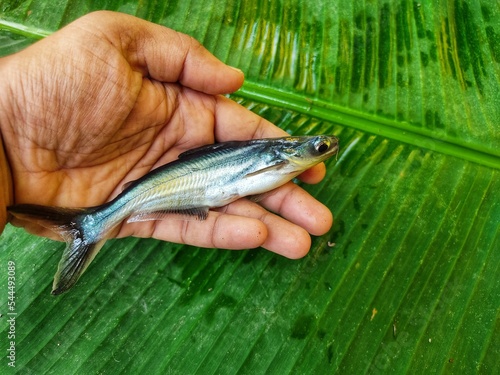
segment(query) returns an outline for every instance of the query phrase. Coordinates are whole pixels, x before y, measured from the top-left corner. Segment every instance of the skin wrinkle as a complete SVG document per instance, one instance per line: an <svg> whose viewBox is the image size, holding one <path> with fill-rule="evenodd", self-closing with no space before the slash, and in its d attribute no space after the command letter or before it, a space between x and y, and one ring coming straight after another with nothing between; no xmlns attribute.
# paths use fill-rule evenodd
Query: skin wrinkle
<svg viewBox="0 0 500 375"><path fill-rule="evenodd" d="M236 111L232 109L230 120L235 131L245 132L243 139L248 139L267 138L271 136L266 131L269 127L270 123L257 115L252 113L251 117L241 118L241 111ZM226 112L229 103L234 104L229 98L219 96L218 99L219 104L216 108L215 114L217 121L215 127L216 139L221 140L229 140L224 138L219 130L217 123L225 125L228 120L225 115L219 114ZM288 134L280 129L281 137ZM236 104L236 108L243 108L240 104ZM274 138L279 135L273 134ZM247 133L250 128L251 133Z"/></svg>
<svg viewBox="0 0 500 375"><path fill-rule="evenodd" d="M277 208L272 211L276 212L282 212L284 202L289 200L289 196L290 192L288 191L285 195L283 200L281 200ZM265 198L267 198L271 199L272 198L272 194ZM285 184L286 185L289 183ZM276 194L275 192L274 194Z"/></svg>
<svg viewBox="0 0 500 375"><path fill-rule="evenodd" d="M115 154L120 157L124 157L125 155L139 152L142 149L146 147L146 151L141 153L143 157L150 149L149 145L152 139L157 136L158 132L156 129L160 126L156 125L144 129L146 134L147 135L140 137L139 133L128 135L121 139L115 141L110 144L116 150ZM113 153L108 151L105 156L108 156ZM152 136L148 135L153 132Z"/></svg>
<svg viewBox="0 0 500 375"><path fill-rule="evenodd" d="M182 124L189 120L193 126L214 127L213 115L211 116L212 120L208 121L209 125L202 123L206 123L210 112L215 111L216 105L216 99L204 100L205 98L201 98L203 106L200 105L190 97L195 96L197 100L199 100L198 93L192 90L181 87L178 96L178 102L177 111L173 114L172 118L177 124ZM176 129L180 128L184 131L179 136L178 148L183 152L199 145L211 144L214 143L213 137L208 138L194 138L187 133L187 129L185 127L177 126ZM204 111L204 116L200 116L200 111ZM196 109L196 114L193 114L193 109ZM193 121L194 116L199 121ZM208 111L208 116L205 112ZM207 105L208 102L210 106Z"/></svg>
<svg viewBox="0 0 500 375"><path fill-rule="evenodd" d="M218 248L221 244L220 240L220 233L223 233L223 230L220 230L220 222L222 221L220 216L218 214L215 218L215 219L214 223L210 230L209 237L211 240L210 247ZM231 244L230 248L235 245Z"/></svg>
<svg viewBox="0 0 500 375"><path fill-rule="evenodd" d="M297 206L302 208L302 202L304 194L308 194L301 187L291 182L285 184L281 192L286 191L284 195L277 197L273 197L274 194L269 196L266 196L265 200L269 201L273 201L277 200L279 203L278 207L273 207L272 211L281 212L283 217L287 218L288 216L287 212L292 205ZM320 221L314 216L312 212L303 212L305 213L301 216L304 221L305 219L311 228L311 233L313 234L317 232L317 228L320 223ZM322 217L322 222L326 224L326 219ZM305 206L304 210L308 210Z"/></svg>
<svg viewBox="0 0 500 375"><path fill-rule="evenodd" d="M143 78L153 79L148 68L147 58L144 54L145 50L141 50L135 46L136 42L132 42L131 45L126 47L127 55L127 59L130 65L134 71L140 73Z"/></svg>
<svg viewBox="0 0 500 375"><path fill-rule="evenodd" d="M91 63L94 67L96 64L96 60L108 68L100 73L100 76L108 76L107 80L112 83L107 91L100 90L100 86L91 88L92 91L83 96L83 100L87 100L88 97L92 98L96 105L94 112L99 112L99 109L106 104L112 94L119 96L119 100L114 100L122 106L124 110L118 110L125 116L130 115L126 112L126 106L122 103L127 100L133 103L134 98L138 95L141 85L132 85L133 78L128 73L128 81L130 86L138 88L132 91L131 96L125 93L126 88L125 84L119 83L116 72L116 69L108 60L101 57L102 53L96 53L95 50L85 47L89 54L94 57ZM94 138L84 137L73 137L76 141L80 138L86 139L91 148L95 139L101 137L102 131L106 131L106 127L95 133ZM74 62L70 67L79 71L85 76L87 81L91 79L90 73L86 72ZM89 124L90 121L85 118L80 119L76 118L69 120L69 123L81 123L82 125ZM83 92L85 92L85 84L78 83L78 87L83 87ZM69 73L69 79L73 79L75 73ZM87 113L86 117L93 116L93 113ZM74 149L74 145L69 145L70 149ZM112 74L105 74L108 70ZM71 110L71 117L75 116ZM114 135L120 130L116 129ZM119 118L114 121L120 120ZM86 127L84 130L87 131Z"/></svg>
<svg viewBox="0 0 500 375"><path fill-rule="evenodd" d="M122 128L116 130L113 134L112 141L107 145L105 149L101 149L100 153L102 156L98 156L91 162L95 165L101 163L97 160L103 156L109 157L109 153L110 153L109 149L112 149L114 144L120 144L123 140L127 138L127 136L123 137L123 135L121 139L114 139L119 132ZM85 154L86 159L89 160L91 155L95 154L95 150L89 150L88 154ZM141 128L137 130L129 137L136 137L140 135ZM95 138L91 138L88 142L92 142L93 139L99 138L102 135L100 134L96 134ZM74 155L74 152L70 151L67 153L72 156ZM134 140L135 147L139 147L142 145L138 145ZM148 128L153 128L159 125L152 125ZM120 156L124 152L119 152ZM142 141L143 137L138 140ZM129 113L127 116L131 115Z"/></svg>
<svg viewBox="0 0 500 375"><path fill-rule="evenodd" d="M149 30L142 30L140 31L134 30L134 33L138 33L139 37L131 36L129 32L125 34L128 40L125 43L121 42L123 50L127 51L127 58L134 70L138 71L145 77L153 79L149 67L152 65L148 63L148 59L147 50L144 45L146 43L153 44L157 44L155 37L151 35ZM152 48L153 52L159 49L157 48ZM123 38L121 34L119 38Z"/></svg>
<svg viewBox="0 0 500 375"><path fill-rule="evenodd" d="M257 126L253 129L255 129L252 135L251 134L252 139L256 139L264 137L263 136L264 130L264 125L265 123L263 119L259 119ZM249 127L252 128L252 126Z"/></svg>
<svg viewBox="0 0 500 375"><path fill-rule="evenodd" d="M169 111L168 109L170 106L168 101L166 92L165 88L163 84L149 81L152 85L152 88L156 91L161 93L160 95L161 99L155 106L154 108L151 108L150 113L155 113L161 111L167 113L174 112L178 107L178 95L172 100L173 104L173 111ZM164 120L162 126L165 122ZM143 81L144 83L144 78Z"/></svg>
<svg viewBox="0 0 500 375"><path fill-rule="evenodd" d="M189 227L191 222L186 220L185 219L182 223L182 226L180 232L180 241L182 244L187 243L187 239L189 238Z"/></svg>
<svg viewBox="0 0 500 375"><path fill-rule="evenodd" d="M185 68L187 64L187 60L191 49L191 42L192 38L191 36L189 40L188 47L186 48L181 48L182 51L184 51L181 60L182 60L182 64L180 65L180 69L177 74L178 78L178 82L183 82L184 78ZM177 37L178 43L175 43L175 45L185 46L186 44L180 33L176 32L174 35Z"/></svg>
<svg viewBox="0 0 500 375"><path fill-rule="evenodd" d="M153 144L148 149L143 152L141 157L133 167L138 167L145 172L131 177L128 175L121 180L121 185L141 177L151 170L160 165L164 164L166 163L159 163L159 159L161 158L161 151L165 149L170 149L171 145L165 145L165 137L159 136L162 130L160 126L165 124L155 124L147 128L154 129L155 136ZM167 121L171 121L172 117L178 112L179 104L179 90L175 90L175 99L172 100L174 110L172 111L165 110L166 113L172 113L167 119ZM162 104L168 107L168 100L165 100L169 95L163 94L161 100L156 108ZM128 153L136 152L142 145L137 146L137 145L131 138L131 142L135 145L134 149L128 151ZM149 141L145 140L142 136L141 139L145 146ZM159 90L159 87L156 83L153 87L155 90ZM117 193L110 195L113 197L117 195ZM149 82L148 77L143 79ZM155 130L160 127L160 132ZM147 155L151 155L151 158L147 158ZM128 118L127 122L131 120ZM164 88L163 85L160 87Z"/></svg>

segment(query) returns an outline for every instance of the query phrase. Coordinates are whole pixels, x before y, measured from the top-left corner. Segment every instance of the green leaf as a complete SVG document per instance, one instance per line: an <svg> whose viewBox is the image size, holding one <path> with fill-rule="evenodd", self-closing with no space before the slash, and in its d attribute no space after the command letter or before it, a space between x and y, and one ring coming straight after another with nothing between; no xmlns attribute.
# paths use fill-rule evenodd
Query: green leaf
<svg viewBox="0 0 500 375"><path fill-rule="evenodd" d="M245 71L247 82L232 98L293 134L334 133L340 137L342 150L337 160L328 162L328 174L321 184L305 187L332 210L337 221L326 236L314 238L310 254L302 260L287 260L260 250L241 252L202 249L133 238L109 241L72 292L57 298L50 296L50 285L63 245L28 235L9 226L0 239L0 348L9 353L8 262L15 262L16 293L15 322L16 369L24 373L228 373L464 373L499 373L500 323L500 198L500 7L497 1L402 2L302 1L137 1L51 2L35 0L0 2L0 55L12 54L91 10L108 9L130 13L193 35L222 60ZM0 367L8 369L8 358L3 357Z"/></svg>

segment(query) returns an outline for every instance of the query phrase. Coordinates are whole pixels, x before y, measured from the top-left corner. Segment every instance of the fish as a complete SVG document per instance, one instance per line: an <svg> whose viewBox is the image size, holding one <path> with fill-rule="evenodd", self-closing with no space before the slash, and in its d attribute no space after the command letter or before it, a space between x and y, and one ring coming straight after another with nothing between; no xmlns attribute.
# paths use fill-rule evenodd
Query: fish
<svg viewBox="0 0 500 375"><path fill-rule="evenodd" d="M102 247L111 231L124 221L128 223L162 219L173 214L183 218L206 219L210 209L224 206L243 197L252 197L256 200L294 178L304 171L338 153L339 142L337 137L330 135L290 136L285 137L223 142L198 147L179 154L178 159L154 169L137 180L126 183L121 193L109 202L94 207L76 208L46 206L31 204L19 204L8 207L8 212L17 218L34 222L57 233L66 243L52 286L52 295L59 295L73 287Z"/></svg>

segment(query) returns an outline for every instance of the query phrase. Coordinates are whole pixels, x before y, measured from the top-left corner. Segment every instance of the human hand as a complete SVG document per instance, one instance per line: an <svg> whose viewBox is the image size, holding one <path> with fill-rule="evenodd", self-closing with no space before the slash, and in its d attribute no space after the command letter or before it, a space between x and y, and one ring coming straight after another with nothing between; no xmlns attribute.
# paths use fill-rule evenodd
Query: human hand
<svg viewBox="0 0 500 375"><path fill-rule="evenodd" d="M5 205L24 203L69 207L82 207L99 205L118 195L124 183L139 178L151 170L174 159L183 151L216 141L284 136L285 132L220 94L236 91L244 81L242 72L222 64L191 37L127 15L110 12L96 12L83 17L59 31L19 53L0 60L0 86L5 94L0 99L0 127L8 162L1 164L3 190L6 194L1 211L5 215ZM206 221L165 220L123 224L111 234L117 237L131 236L148 237L198 246L237 249L261 247L291 258L297 258L306 254L310 246L310 234L324 234L332 226L332 216L328 209L295 184L289 182L258 204L242 199L210 213ZM301 175L304 182L320 182L326 171L323 163ZM47 230L30 223L16 221L28 230L39 235L52 236ZM0 232L5 223L0 222Z"/></svg>

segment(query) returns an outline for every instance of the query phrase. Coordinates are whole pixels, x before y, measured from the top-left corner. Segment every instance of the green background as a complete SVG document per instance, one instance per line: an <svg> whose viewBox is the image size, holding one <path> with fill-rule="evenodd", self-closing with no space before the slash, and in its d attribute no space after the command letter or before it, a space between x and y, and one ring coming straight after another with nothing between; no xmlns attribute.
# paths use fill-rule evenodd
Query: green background
<svg viewBox="0 0 500 375"><path fill-rule="evenodd" d="M109 241L72 292L57 298L50 296L51 281L64 245L25 234L9 226L0 239L0 350L8 352L7 264L10 259L16 263L16 370L29 374L113 374L117 373L216 374L444 373L448 374L499 373L500 343L500 6L498 1L328 1L268 0L152 1L0 0L0 55L15 53L91 10L107 9L125 12L193 35L220 59L245 71L246 83L232 98L293 134L336 133L342 145L338 160L328 160L328 175L321 184L304 187L332 210L336 221L330 233L314 239L310 254L302 260L288 260L259 249L241 252L197 248L134 238ZM7 357L0 358L0 373L8 372Z"/></svg>

